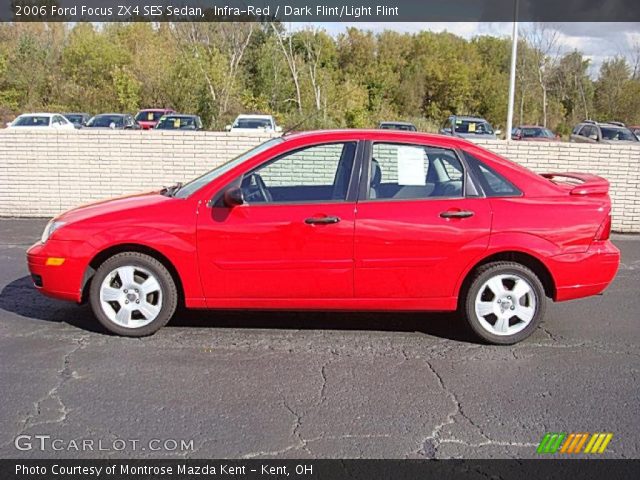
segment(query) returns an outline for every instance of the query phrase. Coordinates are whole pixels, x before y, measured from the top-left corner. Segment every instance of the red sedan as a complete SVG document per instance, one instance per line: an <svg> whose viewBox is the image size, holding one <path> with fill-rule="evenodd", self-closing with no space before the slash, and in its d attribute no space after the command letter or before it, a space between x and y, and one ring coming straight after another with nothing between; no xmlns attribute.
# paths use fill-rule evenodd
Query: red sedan
<svg viewBox="0 0 640 480"><path fill-rule="evenodd" d="M179 303L189 308L458 311L482 340L499 344L512 344L529 336L541 321L547 300L562 301L599 294L611 283L619 265L619 252L609 240L611 222L607 180L592 175L575 173L539 175L467 141L455 137L386 130L305 132L272 139L185 185L177 185L158 191L105 201L70 210L49 222L40 241L26 252L34 286L47 295L76 302L89 301L98 320L113 333L131 336L149 335L169 322Z"/></svg>

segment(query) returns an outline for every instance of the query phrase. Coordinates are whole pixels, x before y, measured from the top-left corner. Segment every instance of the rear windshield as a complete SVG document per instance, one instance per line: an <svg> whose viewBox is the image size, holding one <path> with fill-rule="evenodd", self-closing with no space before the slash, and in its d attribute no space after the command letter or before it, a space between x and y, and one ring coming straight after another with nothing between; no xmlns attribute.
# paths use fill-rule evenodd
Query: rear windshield
<svg viewBox="0 0 640 480"><path fill-rule="evenodd" d="M50 116L37 116L22 116L18 118L13 122L12 126L29 126L34 127L45 126L49 126L50 120Z"/></svg>
<svg viewBox="0 0 640 480"><path fill-rule="evenodd" d="M528 128L524 127L526 128L522 128L522 137L527 138L554 138L555 136L549 129L545 128Z"/></svg>

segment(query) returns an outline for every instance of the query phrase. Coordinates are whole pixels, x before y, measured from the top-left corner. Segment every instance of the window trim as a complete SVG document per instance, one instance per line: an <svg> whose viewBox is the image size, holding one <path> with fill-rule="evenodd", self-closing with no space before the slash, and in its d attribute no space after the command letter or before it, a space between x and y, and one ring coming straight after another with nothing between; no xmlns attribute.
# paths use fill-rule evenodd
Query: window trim
<svg viewBox="0 0 640 480"><path fill-rule="evenodd" d="M259 169L297 152L320 146L353 143L357 144L354 154L352 170L350 176L345 199L294 201L281 201L253 203L246 203L243 205L239 205L233 208L286 206L324 204L336 204L355 203L357 196L357 189L360 179L360 172L362 164L362 159L363 141L358 139L345 139L311 144L298 147L279 154L264 161L250 170L243 172L218 190L210 202L211 206L228 208L221 203L225 191L234 186L239 187L244 177Z"/></svg>
<svg viewBox="0 0 640 480"><path fill-rule="evenodd" d="M478 198L482 196L481 189L480 191L469 173L469 168L457 148L411 142L391 140L367 140L363 153L363 157L362 173L360 181L360 186L358 190L358 203L407 202L416 202L446 200L457 200L469 198ZM436 148L452 152L462 166L462 195L458 196L446 196L415 198L379 198L373 199L369 198L370 174L370 166L373 155L373 147L375 143L404 146L411 146L425 148ZM469 182L474 182L473 187L479 195L468 196L468 190Z"/></svg>

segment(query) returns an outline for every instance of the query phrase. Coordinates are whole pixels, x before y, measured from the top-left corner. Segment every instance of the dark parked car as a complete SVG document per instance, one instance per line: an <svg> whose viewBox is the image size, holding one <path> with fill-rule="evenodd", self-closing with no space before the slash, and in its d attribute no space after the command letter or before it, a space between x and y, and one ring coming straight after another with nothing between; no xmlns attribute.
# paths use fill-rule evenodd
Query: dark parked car
<svg viewBox="0 0 640 480"><path fill-rule="evenodd" d="M86 125L89 120L91 119L91 115L87 113L64 113L63 116L77 128L81 128Z"/></svg>
<svg viewBox="0 0 640 480"><path fill-rule="evenodd" d="M440 130L441 134L466 138L496 139L501 132L500 130L494 130L491 124L485 118L470 116L456 116L452 115L444 122Z"/></svg>
<svg viewBox="0 0 640 480"><path fill-rule="evenodd" d="M418 131L414 124L408 122L392 121L384 121L379 123L378 127L379 129L390 130L412 131L413 132Z"/></svg>
<svg viewBox="0 0 640 480"><path fill-rule="evenodd" d="M590 120L585 120L574 128L570 137L570 142L581 143L603 143L607 144L630 143L638 143L639 140L634 133L621 122L598 122Z"/></svg>
<svg viewBox="0 0 640 480"><path fill-rule="evenodd" d="M532 125L521 125L512 130L512 139L522 141L545 141L549 142L560 141L560 137L552 132L551 130L545 127Z"/></svg>
<svg viewBox="0 0 640 480"><path fill-rule="evenodd" d="M135 120L131 114L125 114L109 113L107 114L100 114L95 116L88 121L86 127L89 128L95 128L126 129L133 129L137 130L141 129L140 125Z"/></svg>
<svg viewBox="0 0 640 480"><path fill-rule="evenodd" d="M155 129L162 130L202 130L203 127L202 122L199 116L193 115L170 114L162 117L158 122Z"/></svg>

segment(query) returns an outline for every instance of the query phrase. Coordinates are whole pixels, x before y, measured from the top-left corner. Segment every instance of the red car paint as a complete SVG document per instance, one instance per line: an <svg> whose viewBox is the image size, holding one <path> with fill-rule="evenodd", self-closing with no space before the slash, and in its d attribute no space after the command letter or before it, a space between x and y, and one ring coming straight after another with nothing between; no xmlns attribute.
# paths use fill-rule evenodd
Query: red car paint
<svg viewBox="0 0 640 480"><path fill-rule="evenodd" d="M153 129L157 124L160 118L164 115L176 113L173 109L146 109L138 112L135 117L136 120L143 130ZM153 118L151 121L148 116L152 116Z"/></svg>
<svg viewBox="0 0 640 480"><path fill-rule="evenodd" d="M39 291L52 297L81 302L98 259L109 257L109 252L141 247L161 258L176 272L186 307L197 308L354 309L363 310L454 310L464 281L476 265L495 255L510 252L538 260L549 274L551 295L557 302L601 293L614 278L619 262L619 251L609 240L610 205L605 179L584 174L571 174L567 183L558 175L548 179L467 141L455 137L386 130L343 130L294 134L231 169L185 198L168 197L155 192L119 198L72 209L56 218L67 223L53 233L45 243L36 243L27 252L29 271L43 279ZM363 147L374 141L441 147L471 154L522 191L521 196L370 200L360 194L350 201L240 205L233 208L210 206L208 202L244 173L284 153L306 146L339 141L359 141ZM339 224L307 225L304 219L324 216L340 216ZM468 218L441 218L441 212L469 210L475 214ZM366 186L370 155L362 155L360 182ZM49 257L65 258L63 265L45 265Z"/></svg>

